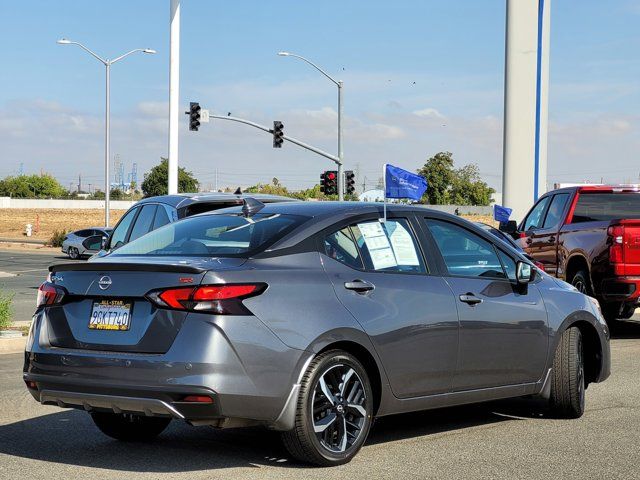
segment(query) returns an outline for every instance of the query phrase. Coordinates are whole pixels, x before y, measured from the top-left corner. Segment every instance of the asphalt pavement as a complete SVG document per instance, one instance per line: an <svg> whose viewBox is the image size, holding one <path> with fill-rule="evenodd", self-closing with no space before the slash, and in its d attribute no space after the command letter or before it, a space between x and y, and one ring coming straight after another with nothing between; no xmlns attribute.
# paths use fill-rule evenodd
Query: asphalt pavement
<svg viewBox="0 0 640 480"><path fill-rule="evenodd" d="M257 428L247 429L217 430L210 427L192 427L176 421L152 444L120 443L103 436L95 427L86 412L39 405L33 400L21 381L23 354L0 355L0 479L173 479L343 479L417 478L512 479L639 479L640 439L640 381L640 323L628 323L616 329L612 343L612 377L604 383L591 385L587 391L587 410L579 420L558 420L545 417L538 404L529 400L513 400L387 417L377 420L365 447L350 464L329 469L312 468L292 461L280 443L278 433ZM62 260L23 254L18 258L0 252L0 271L22 272L16 276L0 278L1 283L17 292L37 288L48 263Z"/></svg>

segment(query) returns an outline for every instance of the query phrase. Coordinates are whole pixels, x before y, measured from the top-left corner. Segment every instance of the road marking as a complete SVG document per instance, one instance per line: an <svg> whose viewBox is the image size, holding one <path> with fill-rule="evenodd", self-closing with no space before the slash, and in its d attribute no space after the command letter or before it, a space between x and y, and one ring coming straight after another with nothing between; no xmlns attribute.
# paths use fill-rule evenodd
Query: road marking
<svg viewBox="0 0 640 480"><path fill-rule="evenodd" d="M0 271L0 278L4 278L17 276L13 273Z"/></svg>

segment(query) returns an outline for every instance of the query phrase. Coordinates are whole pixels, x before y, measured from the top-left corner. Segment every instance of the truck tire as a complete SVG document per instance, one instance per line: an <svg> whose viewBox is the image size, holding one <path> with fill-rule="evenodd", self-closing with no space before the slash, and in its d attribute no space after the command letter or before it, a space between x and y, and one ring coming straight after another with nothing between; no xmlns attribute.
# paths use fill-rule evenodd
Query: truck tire
<svg viewBox="0 0 640 480"><path fill-rule="evenodd" d="M98 428L106 435L117 440L124 441L148 441L153 439L162 433L170 423L171 419L162 417L150 417L128 414L119 414L103 412L92 412L91 417Z"/></svg>
<svg viewBox="0 0 640 480"><path fill-rule="evenodd" d="M559 418L579 418L584 414L586 382L585 384L583 345L581 332L578 327L571 327L563 332L557 347L553 363L551 381L551 390L549 403L552 416Z"/></svg>
<svg viewBox="0 0 640 480"><path fill-rule="evenodd" d="M591 283L588 271L582 270L578 270L572 278L570 283L579 291L584 294L589 296L593 296L593 291L591 287Z"/></svg>

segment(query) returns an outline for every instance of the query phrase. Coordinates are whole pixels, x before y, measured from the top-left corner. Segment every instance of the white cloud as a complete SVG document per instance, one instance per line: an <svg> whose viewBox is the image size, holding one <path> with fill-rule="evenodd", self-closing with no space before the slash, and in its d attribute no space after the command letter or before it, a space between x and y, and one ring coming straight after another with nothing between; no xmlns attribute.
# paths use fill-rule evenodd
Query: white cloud
<svg viewBox="0 0 640 480"><path fill-rule="evenodd" d="M420 117L430 117L434 118L443 119L445 118L437 109L433 108L423 108L425 109L417 110L413 111L413 114Z"/></svg>

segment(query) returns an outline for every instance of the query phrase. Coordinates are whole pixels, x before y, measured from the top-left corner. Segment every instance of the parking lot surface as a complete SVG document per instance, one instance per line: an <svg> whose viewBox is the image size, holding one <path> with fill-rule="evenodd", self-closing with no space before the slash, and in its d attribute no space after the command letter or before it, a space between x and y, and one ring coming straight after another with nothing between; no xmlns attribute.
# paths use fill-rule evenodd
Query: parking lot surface
<svg viewBox="0 0 640 480"><path fill-rule="evenodd" d="M156 442L148 444L120 443L105 437L94 426L87 413L36 404L21 381L23 354L0 355L0 479L32 478L97 479L117 478L138 479L275 479L279 478L304 479L454 478L531 479L625 479L638 478L638 449L640 445L640 381L640 323L629 323L615 331L612 347L612 377L603 384L591 385L587 392L587 411L579 420L555 420L540 414L539 406L529 400L508 401L387 417L377 421L364 448L350 464L329 469L312 468L292 461L280 443L278 434L260 429L216 430L210 427L193 427L175 421ZM12 288L33 306L35 288L46 271L46 263L60 259L20 254L20 259L0 256L0 271L31 271L0 279Z"/></svg>

